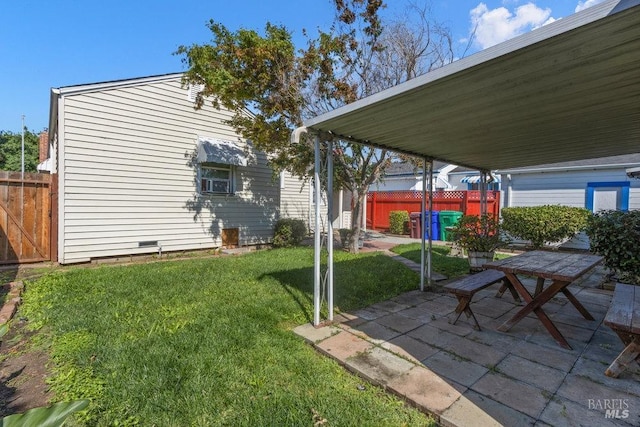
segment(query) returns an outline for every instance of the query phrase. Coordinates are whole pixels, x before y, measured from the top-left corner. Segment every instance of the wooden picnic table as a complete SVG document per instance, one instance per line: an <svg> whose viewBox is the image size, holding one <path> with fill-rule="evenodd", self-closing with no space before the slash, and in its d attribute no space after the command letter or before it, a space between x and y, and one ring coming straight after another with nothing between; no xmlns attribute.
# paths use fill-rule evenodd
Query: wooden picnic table
<svg viewBox="0 0 640 427"><path fill-rule="evenodd" d="M570 284L593 268L602 261L602 257L596 255L553 251L537 251L523 252L523 254L485 264L485 268L498 270L504 272L506 277L524 300L525 306L512 317L500 326L498 330L506 332L529 314L533 312L558 343L565 348L571 349L570 345L544 311L543 306L561 291L586 320L595 320L588 311L576 298L568 288ZM533 276L537 278L536 288L533 295L524 286L517 275ZM550 281L545 288L545 280Z"/></svg>
<svg viewBox="0 0 640 427"><path fill-rule="evenodd" d="M625 347L614 361L604 373L608 376L617 378L634 359L640 362L640 286L620 283L616 283L614 293L609 310L605 318L604 323L608 326L616 333L623 343Z"/></svg>

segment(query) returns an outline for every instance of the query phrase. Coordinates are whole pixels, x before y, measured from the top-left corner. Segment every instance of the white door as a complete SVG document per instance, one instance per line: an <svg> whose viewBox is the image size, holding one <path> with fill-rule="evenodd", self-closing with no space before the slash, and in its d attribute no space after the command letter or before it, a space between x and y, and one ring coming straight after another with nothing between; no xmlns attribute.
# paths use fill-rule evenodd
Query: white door
<svg viewBox="0 0 640 427"><path fill-rule="evenodd" d="M620 209L621 203L621 189L614 187L598 187L594 189L593 209L594 213L602 210L615 210Z"/></svg>

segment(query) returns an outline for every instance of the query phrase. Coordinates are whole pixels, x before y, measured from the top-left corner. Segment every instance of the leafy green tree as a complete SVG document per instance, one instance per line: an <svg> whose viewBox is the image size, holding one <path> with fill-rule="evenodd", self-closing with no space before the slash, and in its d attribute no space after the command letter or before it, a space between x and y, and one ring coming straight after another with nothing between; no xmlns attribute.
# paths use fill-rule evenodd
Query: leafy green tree
<svg viewBox="0 0 640 427"><path fill-rule="evenodd" d="M308 35L305 49L296 50L290 32L284 27L267 23L263 36L254 30L242 29L232 32L223 25L212 20L209 25L213 38L210 44L181 46L176 53L183 56L183 62L189 67L183 82L203 85L204 89L198 96L195 106L201 107L206 99L212 99L215 107L223 106L235 113L229 123L241 134L252 141L256 147L270 154L272 164L276 170L287 170L299 176L308 178L313 165L313 149L310 137L303 144L291 145L290 138L291 131L301 125L304 119L326 112L407 80L453 60L451 37L447 29L431 20L428 8L412 4L404 16L384 23L380 13L385 6L382 0L334 0L336 15L332 27L327 31L319 30L318 38L312 39ZM342 141L334 141L335 177L336 188L346 188L352 192L354 200L352 215L352 236L359 236L361 212L369 186L381 178L394 157L391 152ZM357 238L353 238L349 249L358 252ZM332 136L320 135L325 140Z"/></svg>
<svg viewBox="0 0 640 427"><path fill-rule="evenodd" d="M22 133L14 133L7 131L0 131L0 170L11 171L21 171L22 165ZM39 148L39 138L38 134L32 132L25 128L24 139L24 146L25 172L37 172L37 168L39 156L38 152Z"/></svg>

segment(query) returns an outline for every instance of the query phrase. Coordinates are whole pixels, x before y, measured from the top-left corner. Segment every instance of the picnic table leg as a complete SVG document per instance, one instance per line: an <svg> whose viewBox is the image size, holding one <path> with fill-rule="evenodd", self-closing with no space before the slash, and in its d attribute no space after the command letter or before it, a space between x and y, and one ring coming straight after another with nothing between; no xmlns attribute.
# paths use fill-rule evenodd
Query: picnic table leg
<svg viewBox="0 0 640 427"><path fill-rule="evenodd" d="M576 298L573 294L568 288L561 289L563 293L580 313L581 313L584 318L588 320L595 320L594 318L588 311Z"/></svg>
<svg viewBox="0 0 640 427"><path fill-rule="evenodd" d="M458 304L455 310L456 316L454 321L448 323L455 324L458 320L463 312L466 314L467 318L472 317L475 323L475 327L477 330L481 330L479 323L475 316L470 308L470 304L471 298L463 296L457 295L456 296L458 300Z"/></svg>
<svg viewBox="0 0 640 427"><path fill-rule="evenodd" d="M536 285L536 289L534 295L534 297L541 293L543 289L545 279L541 277L538 277L537 280Z"/></svg>
<svg viewBox="0 0 640 427"><path fill-rule="evenodd" d="M635 341L630 342L609 367L605 370L605 375L610 377L617 378L626 368L631 361L640 359L640 343Z"/></svg>
<svg viewBox="0 0 640 427"><path fill-rule="evenodd" d="M455 310L456 316L454 321L449 323L456 325L455 324L464 310L466 309L470 301L470 299L457 295L456 296L458 300L458 304Z"/></svg>
<svg viewBox="0 0 640 427"><path fill-rule="evenodd" d="M525 317L532 312L536 315L548 331L560 345L570 350L571 347L564 337L543 310L542 306L547 302L564 287L569 284L566 282L554 281L548 288L541 292L534 298L515 275L510 273L505 274L515 288L517 289L527 304L510 319L503 323L498 329L499 331L506 332L512 327Z"/></svg>
<svg viewBox="0 0 640 427"><path fill-rule="evenodd" d="M516 303L521 303L521 300L519 295L516 290L508 279L504 279L498 291L495 296L497 298L501 298L505 291L508 289L512 295L513 298Z"/></svg>

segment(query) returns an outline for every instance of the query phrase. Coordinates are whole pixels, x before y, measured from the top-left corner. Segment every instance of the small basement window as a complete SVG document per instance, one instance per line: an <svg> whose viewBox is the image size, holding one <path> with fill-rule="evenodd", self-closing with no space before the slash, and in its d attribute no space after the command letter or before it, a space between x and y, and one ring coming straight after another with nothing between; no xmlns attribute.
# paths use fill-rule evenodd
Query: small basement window
<svg viewBox="0 0 640 427"><path fill-rule="evenodd" d="M231 165L212 163L202 163L199 168L200 192L203 194L233 194L235 189L234 181L235 173L235 168Z"/></svg>

